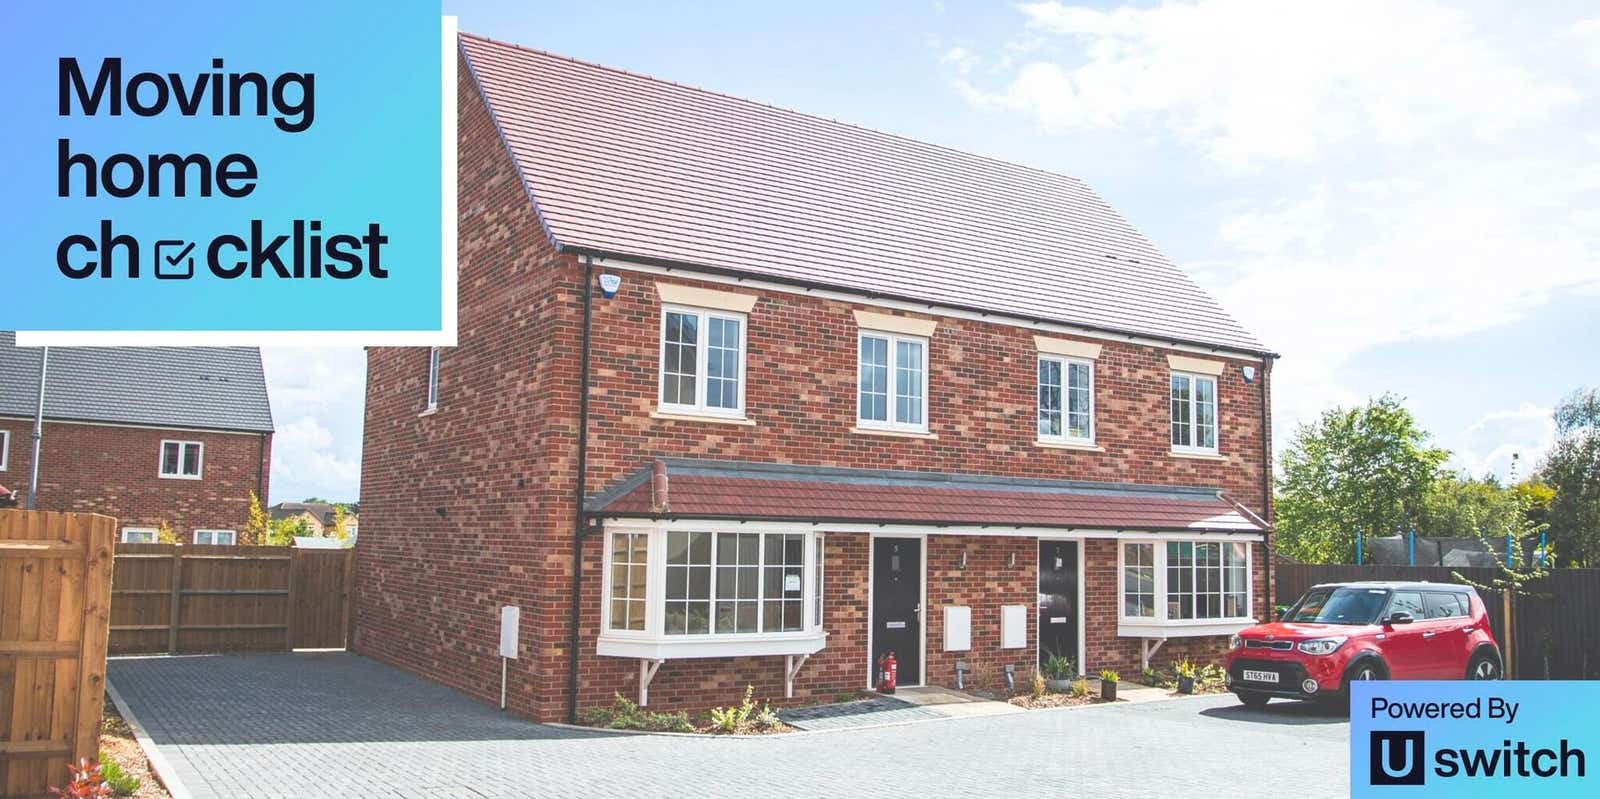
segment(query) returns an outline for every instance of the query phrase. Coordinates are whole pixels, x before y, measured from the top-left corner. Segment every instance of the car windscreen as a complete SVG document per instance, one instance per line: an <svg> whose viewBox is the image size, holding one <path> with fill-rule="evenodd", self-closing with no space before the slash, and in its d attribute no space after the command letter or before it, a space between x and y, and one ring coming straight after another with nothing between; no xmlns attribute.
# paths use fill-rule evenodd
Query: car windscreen
<svg viewBox="0 0 1600 799"><path fill-rule="evenodd" d="M1284 621L1300 623L1351 624L1372 624L1388 598L1388 591L1381 589L1349 588L1330 589L1315 589L1307 593L1284 617Z"/></svg>

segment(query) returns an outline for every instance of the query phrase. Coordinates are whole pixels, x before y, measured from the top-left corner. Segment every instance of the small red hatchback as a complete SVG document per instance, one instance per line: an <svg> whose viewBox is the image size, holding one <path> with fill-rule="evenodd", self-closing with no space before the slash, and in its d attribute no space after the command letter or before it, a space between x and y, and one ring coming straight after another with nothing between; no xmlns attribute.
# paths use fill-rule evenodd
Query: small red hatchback
<svg viewBox="0 0 1600 799"><path fill-rule="evenodd" d="M1228 686L1246 706L1259 707L1272 698L1347 700L1350 682L1357 680L1500 679L1502 658L1489 627L1484 604L1474 589L1466 586L1434 583L1360 582L1314 586L1281 616L1281 621L1249 627L1233 637L1226 661Z"/></svg>

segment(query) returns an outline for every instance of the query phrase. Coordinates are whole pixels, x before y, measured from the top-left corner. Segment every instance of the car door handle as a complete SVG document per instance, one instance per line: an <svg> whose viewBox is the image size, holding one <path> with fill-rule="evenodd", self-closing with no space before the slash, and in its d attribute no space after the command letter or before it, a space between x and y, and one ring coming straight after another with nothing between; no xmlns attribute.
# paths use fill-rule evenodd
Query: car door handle
<svg viewBox="0 0 1600 799"><path fill-rule="evenodd" d="M1422 634L1423 639L1431 639L1435 637L1437 633L1433 631L1427 631Z"/></svg>

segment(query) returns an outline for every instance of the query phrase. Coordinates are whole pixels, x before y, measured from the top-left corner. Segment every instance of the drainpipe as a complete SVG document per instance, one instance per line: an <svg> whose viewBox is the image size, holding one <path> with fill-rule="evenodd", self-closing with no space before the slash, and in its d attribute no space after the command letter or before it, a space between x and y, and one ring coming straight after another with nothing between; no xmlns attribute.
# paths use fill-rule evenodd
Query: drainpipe
<svg viewBox="0 0 1600 799"><path fill-rule="evenodd" d="M27 509L32 510L36 509L39 480L43 417L48 360L48 346L41 350L41 360L35 421L32 438L31 473L27 502Z"/></svg>
<svg viewBox="0 0 1600 799"><path fill-rule="evenodd" d="M259 443L257 464L258 468L257 493L259 500L264 506L269 500L266 494L265 468L267 439L269 434L264 432L259 434Z"/></svg>
<svg viewBox="0 0 1600 799"><path fill-rule="evenodd" d="M1263 517L1270 526L1273 522L1271 455L1268 391L1270 358L1263 355L1262 362L1262 377L1260 391L1260 406L1263 467L1262 480ZM1264 550L1264 567L1265 591L1267 600L1266 621L1274 621L1274 607L1273 562L1275 555L1274 546L1266 546ZM1267 534L1270 538L1274 534L1269 530Z"/></svg>
<svg viewBox="0 0 1600 799"><path fill-rule="evenodd" d="M586 534L584 512L590 367L590 349L592 318L593 267L592 256L584 256L583 325L581 344L579 392L579 427L577 449L573 523L571 600L569 634L569 654L567 696L567 723L577 724L578 675L580 636L582 557L583 540Z"/></svg>

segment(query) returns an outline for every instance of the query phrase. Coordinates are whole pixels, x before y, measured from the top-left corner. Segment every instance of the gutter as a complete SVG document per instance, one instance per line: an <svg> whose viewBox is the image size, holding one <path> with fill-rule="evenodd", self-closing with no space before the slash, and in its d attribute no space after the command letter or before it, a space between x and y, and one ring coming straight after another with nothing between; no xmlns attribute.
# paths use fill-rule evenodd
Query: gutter
<svg viewBox="0 0 1600 799"><path fill-rule="evenodd" d="M1275 622L1274 609L1275 587L1273 581L1273 562L1275 558L1275 539L1272 527L1273 512L1272 497L1271 444L1269 414L1268 387L1271 358L1266 355L1262 356L1262 375L1260 391L1260 404L1263 468L1261 489L1263 502L1262 513L1268 527L1264 534L1264 565L1265 591L1267 602L1265 619Z"/></svg>
<svg viewBox="0 0 1600 799"><path fill-rule="evenodd" d="M581 344L579 391L579 426L577 446L573 525L567 694L567 719L570 724L577 724L578 677L582 597L582 554L583 540L587 535L584 505L585 499L589 386L590 382L590 348L592 324L593 264L591 256L584 256L583 324Z"/></svg>

